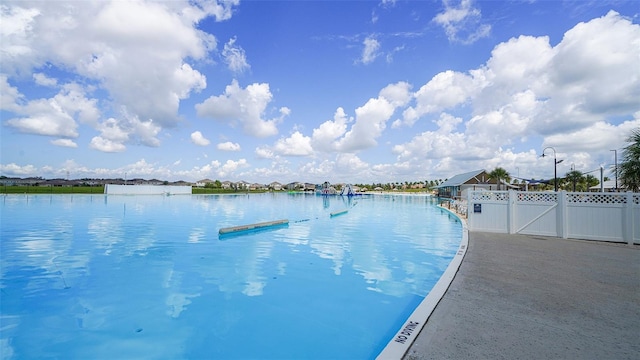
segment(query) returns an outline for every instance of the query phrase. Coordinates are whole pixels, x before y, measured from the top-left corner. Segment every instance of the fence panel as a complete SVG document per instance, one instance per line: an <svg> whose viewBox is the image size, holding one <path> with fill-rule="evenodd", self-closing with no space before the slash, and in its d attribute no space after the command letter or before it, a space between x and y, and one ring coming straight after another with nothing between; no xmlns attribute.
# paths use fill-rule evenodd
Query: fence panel
<svg viewBox="0 0 640 360"><path fill-rule="evenodd" d="M468 209L467 207L469 221L474 221L474 231L494 232L505 233L508 229L507 216L508 218L507 206L508 192L493 192L481 191L479 192L470 192L470 196L468 202Z"/></svg>
<svg viewBox="0 0 640 360"><path fill-rule="evenodd" d="M640 244L640 193L568 193L564 191L557 192L475 191L469 191L468 196L468 222L470 231L480 231L551 236L591 240L598 240L635 243Z"/></svg>

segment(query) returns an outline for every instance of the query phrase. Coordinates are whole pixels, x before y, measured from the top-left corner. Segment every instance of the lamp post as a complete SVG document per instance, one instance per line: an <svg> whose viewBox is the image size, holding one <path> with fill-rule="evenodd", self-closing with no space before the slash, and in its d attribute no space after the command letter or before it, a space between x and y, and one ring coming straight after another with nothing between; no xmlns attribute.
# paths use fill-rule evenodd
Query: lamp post
<svg viewBox="0 0 640 360"><path fill-rule="evenodd" d="M618 189L618 180L617 163L617 150L609 150L614 152L615 160L614 175L615 173L615 190L617 193Z"/></svg>
<svg viewBox="0 0 640 360"><path fill-rule="evenodd" d="M556 160L556 152L554 148L552 147L548 147L544 149L542 154L541 157L546 157L545 152L547 149L551 149L553 151L554 159L554 191L557 192L558 190L557 171L557 164L561 163L564 160Z"/></svg>

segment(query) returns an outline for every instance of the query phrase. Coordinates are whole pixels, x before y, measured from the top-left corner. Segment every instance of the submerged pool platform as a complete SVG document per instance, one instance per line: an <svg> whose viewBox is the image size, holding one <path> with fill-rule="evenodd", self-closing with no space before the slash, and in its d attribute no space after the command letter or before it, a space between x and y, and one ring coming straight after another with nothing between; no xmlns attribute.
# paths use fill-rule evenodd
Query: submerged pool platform
<svg viewBox="0 0 640 360"><path fill-rule="evenodd" d="M340 215L346 214L348 211L348 209L344 209L342 210L341 210L330 213L330 217L334 217Z"/></svg>
<svg viewBox="0 0 640 360"><path fill-rule="evenodd" d="M254 230L284 225L288 225L289 221L288 219L282 219L280 220L270 221L244 225L222 228L219 231L219 235L231 234L241 232Z"/></svg>

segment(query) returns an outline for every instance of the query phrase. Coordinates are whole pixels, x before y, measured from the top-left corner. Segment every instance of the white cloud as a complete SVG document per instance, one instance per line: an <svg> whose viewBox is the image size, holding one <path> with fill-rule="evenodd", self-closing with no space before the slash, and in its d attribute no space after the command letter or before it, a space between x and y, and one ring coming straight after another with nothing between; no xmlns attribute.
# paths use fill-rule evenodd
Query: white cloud
<svg viewBox="0 0 640 360"><path fill-rule="evenodd" d="M240 124L245 132L250 135L258 137L264 137L276 135L278 133L277 124L282 122L283 118L289 114L289 108L282 108L280 111L280 117L272 119L263 119L267 106L271 101L273 96L270 91L268 83L255 83L243 89L239 86L237 81L233 80L231 84L226 87L224 94L217 96L211 96L202 103L196 105L197 114L201 117L209 117L219 121L227 121L232 125Z"/></svg>
<svg viewBox="0 0 640 360"><path fill-rule="evenodd" d="M28 74L46 65L54 70L62 68L76 76L86 77L88 82L93 82L109 94L115 109L121 109L141 119L150 120L163 127L174 127L179 120L177 113L180 101L189 97L191 93L206 88L206 77L193 68L185 60L201 60L217 45L214 37L198 29L198 22L210 15L219 21L230 18L238 1L197 1L155 2L151 1L110 1L90 2L68 1L42 2L8 2L2 5L2 34L3 71L10 77L23 73ZM48 69L41 71L34 80L42 84L52 84Z"/></svg>
<svg viewBox="0 0 640 360"><path fill-rule="evenodd" d="M337 108L334 119L325 122L315 129L309 143L316 150L324 152L336 151L341 152L352 152L362 150L377 145L376 139L380 137L386 127L386 123L398 108L406 105L411 98L410 84L405 81L388 85L379 92L378 98L368 100L366 104L356 109L356 117L352 127L347 132L347 125L354 120L347 118L343 108Z"/></svg>
<svg viewBox="0 0 640 360"><path fill-rule="evenodd" d="M11 86L8 81L7 76L3 74L0 74L0 93L3 96L0 96L0 110L15 112L20 111L21 105L17 102L22 102L25 96L21 94L16 87Z"/></svg>
<svg viewBox="0 0 640 360"><path fill-rule="evenodd" d="M57 146L73 148L77 148L77 144L73 141L69 139L54 139L56 140L51 140L51 142L52 144Z"/></svg>
<svg viewBox="0 0 640 360"><path fill-rule="evenodd" d="M461 0L457 5L451 5L458 2L453 0L443 0L443 4L446 9L442 12L437 14L433 19L434 22L443 27L450 42L459 42L465 44L470 44L489 35L491 30L491 26L487 24L482 24L481 13L479 9L475 8L472 0Z"/></svg>
<svg viewBox="0 0 640 360"><path fill-rule="evenodd" d="M49 136L74 138L78 136L78 124L76 120L92 124L99 118L100 114L96 107L96 100L87 98L81 88L74 84L66 84L54 98L31 100L25 104L15 102L22 98L15 88L8 85L5 79L1 86L8 91L6 99L3 92L2 108L10 110L19 116L5 121L5 125L24 133Z"/></svg>
<svg viewBox="0 0 640 360"><path fill-rule="evenodd" d="M275 158L275 154L273 152L269 147L265 146L262 146L255 149L255 153L258 158L265 159L271 159Z"/></svg>
<svg viewBox="0 0 640 360"><path fill-rule="evenodd" d="M636 119L627 121L617 126L601 121L573 132L559 134L546 137L541 147L552 146L573 152L598 150L602 152L610 151L611 146L609 145L618 143L629 135L632 130L640 128L640 113L638 113Z"/></svg>
<svg viewBox="0 0 640 360"><path fill-rule="evenodd" d="M230 176L234 173L240 169L247 168L249 165L246 159L239 159L238 161L228 160L223 164L216 169L216 173L219 177L224 178Z"/></svg>
<svg viewBox="0 0 640 360"><path fill-rule="evenodd" d="M329 120L321 124L318 128L314 129L311 141L311 143L314 149L319 151L328 152L336 150L336 145L335 141L346 133L347 127L347 123L354 119L348 119L343 108L339 107L336 111L333 120Z"/></svg>
<svg viewBox="0 0 640 360"><path fill-rule="evenodd" d="M126 146L121 142L114 141L100 136L97 136L92 138L89 146L94 149L100 151L110 153L118 152L122 152L126 150Z"/></svg>
<svg viewBox="0 0 640 360"><path fill-rule="evenodd" d="M379 92L379 96L383 97L391 102L392 106L399 107L405 106L411 98L411 84L403 81L397 83L388 85Z"/></svg>
<svg viewBox="0 0 640 360"><path fill-rule="evenodd" d="M136 117L132 117L127 114L123 114L123 118L120 119L110 118L97 125L97 129L100 131L100 135L92 138L90 143L90 147L97 150L105 152L121 152L126 150L126 144L140 144L152 147L156 147L160 145L160 141L156 138L161 129L161 127L152 121L154 120L142 121Z"/></svg>
<svg viewBox="0 0 640 360"><path fill-rule="evenodd" d="M238 143L228 142L218 143L217 148L218 150L227 151L240 151L241 149L240 145Z"/></svg>
<svg viewBox="0 0 640 360"><path fill-rule="evenodd" d="M3 55L3 72L12 73L19 72L28 73L28 69L36 63L36 55L31 43L35 39L34 28L33 30L35 20L40 14L39 10L35 8L27 8L19 6L10 6L4 4L0 6L0 15L3 23L0 29L0 34L2 41L0 41L0 49Z"/></svg>
<svg viewBox="0 0 640 360"><path fill-rule="evenodd" d="M554 49L554 55L550 62L548 72L548 86L541 95L548 97L541 112L540 120L534 124L535 130L545 134L561 131L574 131L581 127L590 125L601 120L605 116L624 115L638 110L640 94L640 72L628 70L637 68L640 43L640 26L621 16L612 10L606 15L578 25L566 32L562 41Z"/></svg>
<svg viewBox="0 0 640 360"><path fill-rule="evenodd" d="M202 146L206 146L210 144L210 141L204 137L200 131L196 131L191 134L191 140L195 145Z"/></svg>
<svg viewBox="0 0 640 360"><path fill-rule="evenodd" d="M465 124L464 132L451 132L445 135L440 132L427 132L410 143L421 144L415 148L407 144L395 147L394 151L402 156L410 156L422 148L425 152L423 156L441 156L464 160L468 154L475 154L478 160L504 153L497 148L519 141L525 142L530 136L545 136L543 143L577 151L599 148L617 147L616 137L621 138L624 131L612 124L610 117L628 114L640 110L639 102L632 100L640 98L640 73L629 72L637 63L637 53L630 44L640 44L640 27L613 11L604 16L578 25L566 33L562 41L555 47L550 46L548 37L521 36L497 45L486 65L465 74L451 71L440 72L414 94L416 104L404 110L403 122L395 121L393 126L410 125L427 114L434 114L463 106L470 106L471 117ZM448 140L438 144L435 139Z"/></svg>
<svg viewBox="0 0 640 360"><path fill-rule="evenodd" d="M13 176L27 177L36 175L41 176L40 170L31 164L22 166L14 163L10 163L5 165L0 163L0 172L4 175L12 177Z"/></svg>
<svg viewBox="0 0 640 360"><path fill-rule="evenodd" d="M282 138L277 141L273 149L275 153L282 155L295 156L307 156L313 154L313 149L311 145L311 139L308 137L301 134L300 132L296 131L290 137L286 138Z"/></svg>
<svg viewBox="0 0 640 360"><path fill-rule="evenodd" d="M416 102L416 106L407 108L403 113L403 123L409 126L413 125L419 118L426 114L433 113L448 109L464 103L470 99L478 90L478 81L474 76L448 70L440 73L435 76L426 84L421 87L414 95Z"/></svg>
<svg viewBox="0 0 640 360"><path fill-rule="evenodd" d="M376 139L380 137L386 126L386 123L393 114L395 110L393 104L383 97L379 97L374 99L370 99L366 104L356 109L356 119L354 124L337 143L337 149L342 152L352 152L372 147L377 145Z"/></svg>
<svg viewBox="0 0 640 360"><path fill-rule="evenodd" d="M30 102L27 108L28 116L20 118L9 119L5 124L21 132L40 135L70 137L74 138L78 136L77 125L72 116L67 112L53 99L49 101L43 99Z"/></svg>
<svg viewBox="0 0 640 360"><path fill-rule="evenodd" d="M368 64L374 61L379 54L380 56L379 50L381 45L375 38L373 35L366 37L363 43L364 46L361 58L360 57L360 62L364 64Z"/></svg>
<svg viewBox="0 0 640 360"><path fill-rule="evenodd" d="M33 73L33 78L36 84L41 85L39 86L53 87L57 85L57 80L53 78L48 77L46 74L42 73Z"/></svg>
<svg viewBox="0 0 640 360"><path fill-rule="evenodd" d="M235 37L229 40L224 46L222 53L222 55L230 70L235 73L241 73L250 68L250 66L247 61L245 52L243 48L235 45L236 39Z"/></svg>

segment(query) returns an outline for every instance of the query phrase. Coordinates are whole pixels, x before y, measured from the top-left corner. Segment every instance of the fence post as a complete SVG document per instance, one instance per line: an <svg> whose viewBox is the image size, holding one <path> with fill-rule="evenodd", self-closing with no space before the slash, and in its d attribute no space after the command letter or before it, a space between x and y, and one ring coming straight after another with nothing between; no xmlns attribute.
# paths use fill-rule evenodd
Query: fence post
<svg viewBox="0 0 640 360"><path fill-rule="evenodd" d="M622 218L623 234L623 240L627 242L631 246L634 242L634 223L633 219L634 217L634 213L633 192L629 191L626 194L626 205L624 209L624 213Z"/></svg>
<svg viewBox="0 0 640 360"><path fill-rule="evenodd" d="M515 234L516 224L515 218L516 208L515 199L516 201L515 191L509 190L507 194L508 195L507 204L507 234Z"/></svg>
<svg viewBox="0 0 640 360"><path fill-rule="evenodd" d="M565 239L568 238L567 207L567 194L565 190L563 190L557 193L557 198L558 204L556 209L557 213L556 220L556 228L557 236Z"/></svg>

